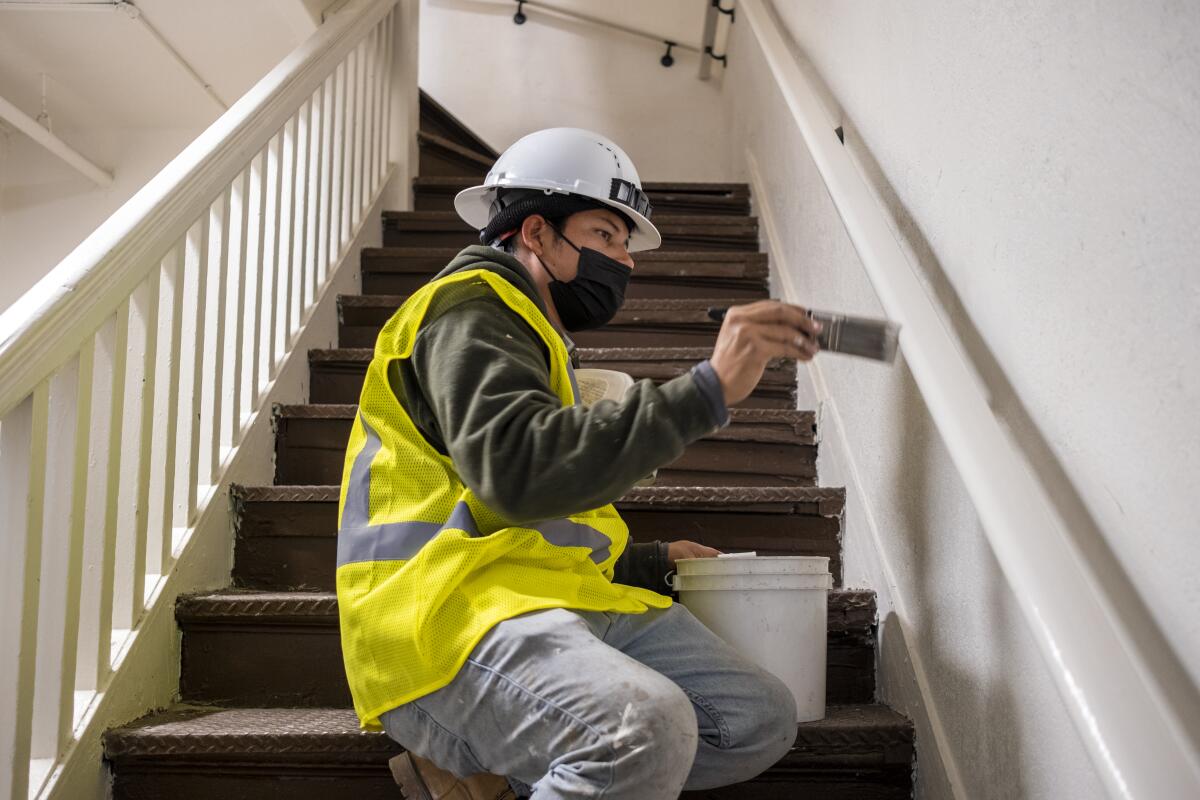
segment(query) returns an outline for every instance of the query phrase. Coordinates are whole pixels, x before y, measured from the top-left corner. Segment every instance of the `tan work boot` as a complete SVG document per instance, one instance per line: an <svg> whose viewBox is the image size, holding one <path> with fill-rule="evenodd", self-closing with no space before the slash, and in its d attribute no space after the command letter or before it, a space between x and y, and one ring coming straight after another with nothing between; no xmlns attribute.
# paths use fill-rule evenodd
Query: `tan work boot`
<svg viewBox="0 0 1200 800"><path fill-rule="evenodd" d="M401 787L405 800L517 800L517 796L504 777L482 773L462 779L436 766L430 761L406 752L390 759L389 766L396 783Z"/></svg>

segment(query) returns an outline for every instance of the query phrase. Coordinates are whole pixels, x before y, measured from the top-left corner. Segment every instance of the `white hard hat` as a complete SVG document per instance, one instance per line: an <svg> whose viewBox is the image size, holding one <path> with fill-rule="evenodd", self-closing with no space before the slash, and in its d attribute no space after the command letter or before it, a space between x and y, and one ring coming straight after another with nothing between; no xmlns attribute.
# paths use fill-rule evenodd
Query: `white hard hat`
<svg viewBox="0 0 1200 800"><path fill-rule="evenodd" d="M500 189L527 189L588 199L618 211L633 222L627 251L634 252L655 249L661 245L661 235L650 221L651 205L642 190L638 173L626 153L610 139L592 132L576 128L549 128L526 135L503 152L488 173L483 184L458 192L454 202L456 210L462 219L478 230L485 229L499 205L492 206Z"/></svg>

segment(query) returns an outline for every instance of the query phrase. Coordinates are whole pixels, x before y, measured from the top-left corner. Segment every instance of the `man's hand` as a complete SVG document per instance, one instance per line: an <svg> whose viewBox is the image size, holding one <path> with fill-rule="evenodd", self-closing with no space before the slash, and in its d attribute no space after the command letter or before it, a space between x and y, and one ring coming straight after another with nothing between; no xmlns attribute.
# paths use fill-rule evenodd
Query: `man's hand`
<svg viewBox="0 0 1200 800"><path fill-rule="evenodd" d="M681 540L668 543L668 559L670 566L674 568L676 559L717 557L722 551L691 541Z"/></svg>
<svg viewBox="0 0 1200 800"><path fill-rule="evenodd" d="M821 328L821 324L808 318L804 308L773 300L765 300L729 308L719 334L710 362L721 383L727 407L748 397L763 375L769 360L782 357L810 361L819 349L816 337Z"/></svg>

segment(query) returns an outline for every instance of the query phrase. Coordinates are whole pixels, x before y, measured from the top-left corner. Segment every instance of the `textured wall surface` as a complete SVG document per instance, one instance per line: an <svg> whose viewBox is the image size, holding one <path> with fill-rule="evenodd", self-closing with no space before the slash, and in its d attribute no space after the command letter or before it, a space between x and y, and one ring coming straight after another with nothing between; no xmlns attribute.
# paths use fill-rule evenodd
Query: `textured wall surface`
<svg viewBox="0 0 1200 800"><path fill-rule="evenodd" d="M423 0L420 80L422 88L499 151L525 134L545 127L568 126L594 130L615 140L632 158L644 180L726 181L731 173L728 125L723 115L720 66L708 82L699 81L697 56L675 50L676 62L670 69L658 64L666 46L586 23L555 18L529 6L527 23L519 27L511 22L516 3L475 0ZM705 6L693 0L657 0L653 4L628 0L601 3L569 0L552 4L607 18L674 40L700 44Z"/></svg>
<svg viewBox="0 0 1200 800"><path fill-rule="evenodd" d="M847 144L880 194L915 265L993 397L993 406L1051 493L1072 534L1088 547L1100 542L1142 594L1174 651L1194 678L1200 678L1200 551L1196 538L1200 381L1196 374L1200 312L1200 194L1200 10L1194 3L1105 0L1087 5L980 2L830 3L793 0L774 4L800 60L830 88L831 112L845 124ZM975 512L907 370L824 356L812 374L811 402L823 401L822 482L848 484L847 579L881 590L881 684L888 699L909 711L919 723L921 797L1018 798L1100 797L1104 792L976 518ZM737 126L730 145L738 162L749 152L761 177L760 213L774 216L779 284L813 306L877 315L879 305L748 28L735 25L725 92Z"/></svg>

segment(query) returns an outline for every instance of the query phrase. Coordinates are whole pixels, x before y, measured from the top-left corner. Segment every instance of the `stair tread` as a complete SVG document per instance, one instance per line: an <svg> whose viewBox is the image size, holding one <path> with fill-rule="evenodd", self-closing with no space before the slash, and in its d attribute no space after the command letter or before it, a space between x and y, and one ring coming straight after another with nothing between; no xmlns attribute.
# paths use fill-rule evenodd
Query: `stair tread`
<svg viewBox="0 0 1200 800"><path fill-rule="evenodd" d="M782 486L738 486L656 487L633 488L615 503L619 506L647 506L670 507L681 505L696 506L726 506L744 504L803 504L820 503L830 506L830 513L839 514L845 499L845 489L840 487ZM340 496L340 485L291 485L281 486L232 484L229 494L244 502L324 502L337 501Z"/></svg>
<svg viewBox="0 0 1200 800"><path fill-rule="evenodd" d="M153 758L161 764L173 759L193 761L269 761L278 756L304 756L306 764L326 760L342 762L356 754L375 762L402 750L382 733L361 730L352 709L297 709L263 708L231 709L180 706L150 715L125 726L109 730L104 737L105 756L112 761ZM844 749L882 748L887 763L907 763L911 759L912 723L897 712L881 704L828 705L825 720L799 724L795 746L780 764L797 757L803 759L822 754L833 755Z"/></svg>
<svg viewBox="0 0 1200 800"><path fill-rule="evenodd" d="M176 619L182 625L203 622L210 623L224 621L237 624L252 618L256 623L279 624L326 624L336 628L338 611L336 595L333 591L252 591L227 589L207 593L181 596L176 603ZM868 632L875 623L875 592L870 590L848 589L831 589L828 599L828 619L830 632Z"/></svg>

